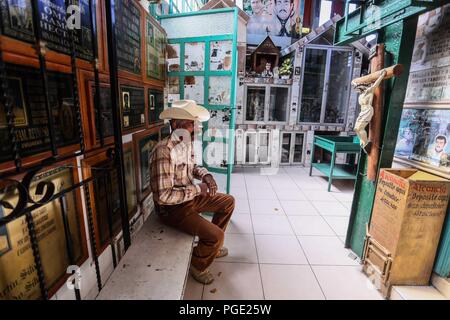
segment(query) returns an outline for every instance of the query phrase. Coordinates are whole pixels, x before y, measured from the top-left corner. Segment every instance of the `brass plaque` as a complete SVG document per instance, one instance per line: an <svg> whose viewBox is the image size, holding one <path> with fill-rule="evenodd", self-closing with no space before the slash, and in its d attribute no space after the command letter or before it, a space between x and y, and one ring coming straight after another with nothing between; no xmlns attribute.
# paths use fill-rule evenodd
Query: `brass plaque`
<svg viewBox="0 0 450 320"><path fill-rule="evenodd" d="M56 200L46 204L32 212L46 284L50 288L66 274L66 269L70 264L67 251L63 219L63 206L67 216L74 249L73 255L77 261L82 257L83 247L77 202L74 192L69 192L60 200ZM40 289L26 221L24 215L0 228L0 300L7 299L36 299L40 297ZM55 194L73 185L72 169L63 166L38 174L33 180L30 190L30 197L36 202L42 197L35 194L36 184L42 181L51 181L55 186ZM18 201L18 195L15 189L5 193L4 199L14 206ZM12 210L0 207L0 217L8 215Z"/></svg>
<svg viewBox="0 0 450 320"><path fill-rule="evenodd" d="M74 47L77 57L88 60L93 59L92 48L92 35L91 12L89 4L89 0L69 0L67 4L80 6L79 16L77 16L78 12L74 11L68 10L66 4L67 0L37 0L38 13L42 35L42 39L47 43L49 48L67 54L71 54L71 46L70 37L68 31L67 22L76 23L78 18L80 24L79 28L75 28L74 37ZM8 36L24 41L31 42L35 42L31 0L0 0L1 21L3 25L3 33Z"/></svg>
<svg viewBox="0 0 450 320"><path fill-rule="evenodd" d="M33 155L46 151L50 149L50 141L47 114L41 76L38 69L9 64L6 64L7 76L8 96L12 97L12 105L15 118L14 123L16 127L15 136L22 157ZM78 143L80 135L77 120L77 110L73 102L73 87L71 75L63 73L48 72L48 97L52 113L55 136L54 136L57 147L61 147ZM12 160L12 147L7 126L5 106L0 103L0 162Z"/></svg>
<svg viewBox="0 0 450 320"><path fill-rule="evenodd" d="M116 2L116 6L117 50L117 55L118 65L120 69L128 71L137 74L141 74L141 34L140 25L141 13L137 4L132 0L119 0Z"/></svg>

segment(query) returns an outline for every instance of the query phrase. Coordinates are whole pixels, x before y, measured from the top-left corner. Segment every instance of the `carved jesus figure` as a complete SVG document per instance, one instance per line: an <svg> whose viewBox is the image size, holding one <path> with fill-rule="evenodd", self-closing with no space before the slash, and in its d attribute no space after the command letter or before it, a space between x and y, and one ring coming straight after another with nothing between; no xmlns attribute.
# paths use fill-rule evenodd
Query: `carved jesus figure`
<svg viewBox="0 0 450 320"><path fill-rule="evenodd" d="M374 90L380 85L386 74L386 71L383 69L380 73L379 77L373 84L369 83L357 84L352 82L353 87L359 94L358 101L360 105L360 112L357 118L355 123L354 130L359 138L361 146L366 154L370 146L370 140L368 140L367 133L365 129L373 117L374 111L372 104L374 94Z"/></svg>

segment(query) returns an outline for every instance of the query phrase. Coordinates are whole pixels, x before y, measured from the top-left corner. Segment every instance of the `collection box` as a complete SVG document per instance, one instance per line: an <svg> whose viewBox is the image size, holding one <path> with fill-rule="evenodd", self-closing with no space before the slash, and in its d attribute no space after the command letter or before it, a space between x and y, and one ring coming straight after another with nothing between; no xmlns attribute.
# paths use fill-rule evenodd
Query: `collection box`
<svg viewBox="0 0 450 320"><path fill-rule="evenodd" d="M392 285L428 285L430 279L443 224L446 214L449 199L450 181L446 179L414 169L397 170L393 169L382 169L380 173L370 225L367 233L363 259L363 272L367 274L385 297L389 297Z"/></svg>

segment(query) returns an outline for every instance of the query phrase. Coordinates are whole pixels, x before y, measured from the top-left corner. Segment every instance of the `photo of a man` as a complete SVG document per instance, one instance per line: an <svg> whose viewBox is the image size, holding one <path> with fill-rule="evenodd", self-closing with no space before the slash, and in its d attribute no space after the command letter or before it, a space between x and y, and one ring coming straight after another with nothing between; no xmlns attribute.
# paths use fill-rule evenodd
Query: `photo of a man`
<svg viewBox="0 0 450 320"><path fill-rule="evenodd" d="M275 11L277 20L279 20L275 22L280 25L276 30L276 34L274 34L278 36L282 36L291 37L294 30L295 33L295 27L291 23L291 18L295 15L294 4L294 0L275 0Z"/></svg>
<svg viewBox="0 0 450 320"><path fill-rule="evenodd" d="M122 96L123 102L122 100L123 109L126 110L124 109L128 109L130 108L129 99L129 92L122 92Z"/></svg>
<svg viewBox="0 0 450 320"><path fill-rule="evenodd" d="M290 38L299 38L299 35L297 31L297 24L300 24L300 9L299 0L244 0L244 10L250 17L247 27L247 43L259 44L265 36L270 35L275 44L275 45L283 47L291 43L292 39Z"/></svg>
<svg viewBox="0 0 450 320"><path fill-rule="evenodd" d="M434 140L434 142L429 148L427 154L431 161L435 163L440 163L442 159L443 160L447 158L447 155L445 151L445 147L447 146L447 139L448 138L443 135L437 135Z"/></svg>

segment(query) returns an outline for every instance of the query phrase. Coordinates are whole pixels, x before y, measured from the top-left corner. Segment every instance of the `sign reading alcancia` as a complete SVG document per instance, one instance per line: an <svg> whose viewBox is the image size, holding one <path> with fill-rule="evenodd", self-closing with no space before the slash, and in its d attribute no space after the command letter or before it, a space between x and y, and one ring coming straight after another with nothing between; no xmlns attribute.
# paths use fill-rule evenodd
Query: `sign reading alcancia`
<svg viewBox="0 0 450 320"><path fill-rule="evenodd" d="M61 200L55 200L33 211L32 215L39 247L46 284L50 289L62 277L66 274L66 270L69 265L63 219L63 207L67 217L74 250L73 254L76 260L82 259L83 247L77 202L74 192L68 192ZM40 297L40 288L27 225L24 215L0 228L0 300L9 299L36 299ZM74 183L71 169L62 166L39 174L33 179L29 194L34 201L38 201L41 196L35 194L36 184L41 181L51 181L55 186L55 193L59 192L69 187ZM4 200L14 205L18 202L17 189L6 191ZM0 217L8 216L12 210L0 206Z"/></svg>
<svg viewBox="0 0 450 320"><path fill-rule="evenodd" d="M71 53L71 45L68 28L68 22L73 20L67 12L66 0L36 0L38 5L38 13L42 35L42 39L47 43L49 48L58 51L68 54ZM5 35L29 42L35 42L34 33L33 16L31 0L0 0L1 19L3 27L2 31ZM92 59L92 35L91 12L89 4L89 0L70 0L67 5L74 5L78 8L74 14L79 14L79 27L74 28L74 38L75 50L78 57L88 60Z"/></svg>

